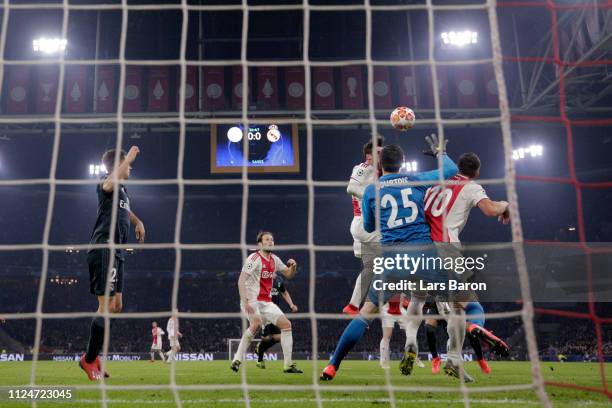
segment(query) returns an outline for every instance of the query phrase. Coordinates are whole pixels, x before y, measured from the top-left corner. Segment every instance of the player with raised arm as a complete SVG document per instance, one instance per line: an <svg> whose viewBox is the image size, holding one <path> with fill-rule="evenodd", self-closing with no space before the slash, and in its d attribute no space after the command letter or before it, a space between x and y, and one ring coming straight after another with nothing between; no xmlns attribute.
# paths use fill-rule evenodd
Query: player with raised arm
<svg viewBox="0 0 612 408"><path fill-rule="evenodd" d="M432 244L430 233L424 214L424 199L427 188L426 184L409 187L406 183L417 182L435 182L440 176L438 170L409 175L399 173L404 161L404 154L401 148L395 145L388 145L381 150L380 159L384 175L380 179L380 190L377 195L376 185L369 185L364 192L362 207L363 225L366 232L373 232L376 228L376 206L380 207L380 217L381 241L383 248L398 243L425 245ZM370 323L369 315L378 311L379 295L372 286L366 301L360 311L361 315L350 322L344 331L329 364L320 375L321 380L330 380L334 378L343 359L364 334ZM400 365L400 371L405 375L409 374L416 359L416 334L421 320L414 319L407 322L407 340L404 360ZM435 135L426 138L433 156L441 155L443 167L442 172L446 179L457 172L457 166L445 153L445 144ZM408 308L413 310L412 315L416 315L412 297ZM408 368L406 358L408 352L415 354L410 356ZM423 303L419 301L416 306L422 308ZM379 196L378 205L376 200Z"/></svg>
<svg viewBox="0 0 612 408"><path fill-rule="evenodd" d="M105 327L105 318L100 314L105 313L107 303L109 313L120 313L122 309L122 297L124 266L124 249L116 249L113 258L109 248L93 248L88 251L87 258L90 282L90 292L97 297L98 303L97 315L93 317L90 329L90 335L86 352L79 361L79 365L92 381L100 379L100 373L101 365L99 355L103 346ZM117 180L118 195L115 231L115 235L112 239L115 244L127 244L131 222L135 227L136 239L143 244L145 237L145 228L143 222L131 211L130 202L126 189L121 181L129 178L133 163L140 152L138 146L132 146L127 154L123 151L119 152L119 163L115 164L116 149L112 149L105 152L102 157L102 162L109 173L105 175L97 186L98 207L96 220L90 240L90 244L108 244L111 239L110 234L113 205L113 197L115 186L114 180ZM105 296L108 284L108 298ZM105 370L104 377L110 377Z"/></svg>
<svg viewBox="0 0 612 408"><path fill-rule="evenodd" d="M346 190L351 196L351 201L353 205L353 219L350 230L353 237L353 252L357 258L361 259L362 270L357 277L349 303L342 310L343 313L355 315L359 313L359 307L366 295L372 279L372 275L371 266L368 268L370 255L367 250L365 255L362 250L365 244L380 241L380 235L376 231L372 232L366 232L363 228L363 219L361 216L361 200L366 187L374 182L376 179L378 171L374 166L374 157L372 153L374 146L371 140L363 146L363 154L365 161L353 167L353 171ZM379 153L385 140L383 136L376 136L377 152Z"/></svg>
<svg viewBox="0 0 612 408"><path fill-rule="evenodd" d="M448 243L457 246L461 245L459 236L467 222L470 212L474 207L478 207L486 216L497 217L499 221L505 224L509 222L508 201L493 201L487 195L483 187L474 181L480 174L481 163L479 157L474 153L464 153L458 160L459 173L448 179L459 183L450 185L431 187L427 192L425 200L425 213L431 229L432 240L442 246ZM484 317L479 316L484 314L484 310L479 302L473 301L464 305L466 316L469 324L467 328L468 338L477 356L479 366L485 374L489 373L490 369L484 358L480 344L481 340L487 343L493 351L502 356L508 355L509 348L506 343L484 328ZM428 344L433 357L432 364L432 372L439 372L440 361L436 350L432 350L436 344L435 333L436 319L426 321ZM470 315L478 317L469 318Z"/></svg>
<svg viewBox="0 0 612 408"><path fill-rule="evenodd" d="M174 359L176 355L180 350L180 344L179 340L182 336L182 334L179 330L179 321L177 317L171 317L167 323L167 334L171 348L166 354L167 357L165 362L169 364Z"/></svg>
<svg viewBox="0 0 612 408"><path fill-rule="evenodd" d="M158 352L162 360L165 361L165 357L162 348L162 337L165 333L161 327L160 328L155 320L152 324L152 343L150 353L151 358L149 362L155 362L155 352Z"/></svg>
<svg viewBox="0 0 612 408"><path fill-rule="evenodd" d="M372 272L370 267L366 268L369 253L365 254L364 260L362 250L364 243L380 242L380 235L376 232L369 233L364 230L361 209L361 202L365 188L376 180L378 171L373 165L373 141L371 140L363 146L363 152L365 161L355 166L354 167L347 188L347 193L351 195L353 210L353 218L350 228L350 232L354 240L353 247L355 257L362 259L362 270L356 279L353 292L350 301L343 309L343 313L355 315L359 313L359 308L367 293L371 279ZM381 150L385 139L381 136L377 136L377 153Z"/></svg>
<svg viewBox="0 0 612 408"><path fill-rule="evenodd" d="M281 337L281 330L271 322L262 329L262 341L256 345L256 351L258 359L257 364L257 368L265 369L264 353L278 342L279 344ZM298 312L298 307L294 304L289 292L285 286L284 279L280 276L276 276L274 279L271 291L271 298L273 303L280 307L280 297L282 296L285 301L289 306L292 312Z"/></svg>
<svg viewBox="0 0 612 408"><path fill-rule="evenodd" d="M244 333L230 367L233 371L237 372L244 358L245 353L253 339L262 326L273 324L281 330L280 339L284 360L284 373L302 373L292 360L292 354L293 340L291 323L277 305L272 302L271 291L274 278L278 272L290 280L295 276L297 265L293 259L288 259L286 266L276 255L271 252L274 246L274 238L271 232L258 232L257 238L258 250L247 257L241 272L238 282L241 309L248 319L249 326Z"/></svg>

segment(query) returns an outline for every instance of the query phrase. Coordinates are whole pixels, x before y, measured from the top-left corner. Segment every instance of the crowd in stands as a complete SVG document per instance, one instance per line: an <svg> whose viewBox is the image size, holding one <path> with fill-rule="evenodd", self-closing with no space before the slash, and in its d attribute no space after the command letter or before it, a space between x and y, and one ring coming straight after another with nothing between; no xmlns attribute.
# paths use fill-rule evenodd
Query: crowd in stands
<svg viewBox="0 0 612 408"><path fill-rule="evenodd" d="M177 302L179 312L238 313L237 272L217 272L191 271L181 273ZM594 356L597 351L597 340L593 323L589 320L536 314L535 326L539 349L545 354L554 349L558 353L571 355ZM87 274L76 274L77 267L60 270L50 269L44 293L43 313L94 312L97 306L97 299L90 295ZM154 270L139 270L126 275L123 311L147 313L164 311L170 313L172 306L172 272L158 273ZM239 318L203 318L183 317L180 321L180 330L183 334L182 349L187 352L227 352L227 339L240 339L243 321ZM80 353L86 348L91 318L62 318L42 319L41 352ZM151 321L157 321L162 327L166 327L167 317L124 318L112 319L109 352L147 352L151 343ZM40 284L39 277L26 274L21 276L13 275L5 281L0 300L2 313L26 313L35 311ZM325 273L317 275L315 291L315 311L322 313L338 313L352 291L352 274ZM526 344L521 317L487 320L486 326L498 336L509 341L513 351L510 358L523 359L526 355ZM319 353L332 353L347 321L339 319L318 319L316 323L317 345ZM0 328L28 349L34 344L36 323L34 319L7 319ZM310 318L292 318L285 303L280 305L293 323L294 350L309 353L312 349L313 335ZM286 285L300 312L308 312L309 279L306 273ZM377 352L381 336L381 325L376 321L370 327L363 340L355 347L354 352ZM520 304L498 303L484 305L486 313L520 310ZM610 357L612 332L607 325L602 325L603 354ZM405 335L397 328L391 342L391 349L398 352L403 349ZM559 307L572 310L588 310L585 304L544 305L548 308ZM447 336L442 326L438 333L438 349L444 353ZM421 350L426 352L425 332L421 330L419 336ZM598 314L605 315L610 312L606 304L599 304ZM466 352L471 349L466 341Z"/></svg>

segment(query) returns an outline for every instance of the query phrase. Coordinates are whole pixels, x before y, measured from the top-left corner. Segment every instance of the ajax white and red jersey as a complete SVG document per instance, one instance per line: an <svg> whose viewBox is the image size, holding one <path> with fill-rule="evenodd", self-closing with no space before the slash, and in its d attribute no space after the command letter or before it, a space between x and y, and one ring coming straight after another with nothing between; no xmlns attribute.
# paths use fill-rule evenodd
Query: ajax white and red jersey
<svg viewBox="0 0 612 408"><path fill-rule="evenodd" d="M251 301L257 300L258 301L271 302L271 291L276 272L284 271L287 267L277 256L271 253L268 260L257 251L249 256L246 260L242 270L247 276L245 284L247 292L247 298Z"/></svg>
<svg viewBox="0 0 612 408"><path fill-rule="evenodd" d="M165 333L161 327L156 327L152 329L152 348L161 348L162 344L162 337Z"/></svg>
<svg viewBox="0 0 612 408"><path fill-rule="evenodd" d="M476 206L481 200L489 198L488 197L483 187L463 175L458 174L448 179L456 181L465 181L464 184L447 185L443 188L439 185L429 188L425 197L425 210L426 218L431 230L431 239L435 242L452 242L456 243L460 242L459 235L467 222L471 209Z"/></svg>
<svg viewBox="0 0 612 408"><path fill-rule="evenodd" d="M352 200L353 212L354 216L361 216L361 205L363 192L368 185L375 182L376 172L375 168L370 164L364 162L354 166L351 176L351 181L355 181L359 183L361 192L360 196L352 195Z"/></svg>

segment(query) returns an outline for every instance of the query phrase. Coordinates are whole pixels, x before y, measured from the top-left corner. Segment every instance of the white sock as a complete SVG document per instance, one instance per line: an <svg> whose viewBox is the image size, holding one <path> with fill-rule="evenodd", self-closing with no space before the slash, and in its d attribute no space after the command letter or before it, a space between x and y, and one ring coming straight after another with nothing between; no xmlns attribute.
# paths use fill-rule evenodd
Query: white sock
<svg viewBox="0 0 612 408"><path fill-rule="evenodd" d="M159 349L159 354L163 362L164 360L165 362L165 357L163 352L160 350Z"/></svg>
<svg viewBox="0 0 612 408"><path fill-rule="evenodd" d="M383 365L389 362L390 356L390 349L389 351L390 339L388 338L382 338L380 344L380 364Z"/></svg>
<svg viewBox="0 0 612 408"><path fill-rule="evenodd" d="M292 349L293 345L292 330L290 329L286 329L281 331L281 345L283 353L284 361L284 369L287 369L292 363Z"/></svg>
<svg viewBox="0 0 612 408"><path fill-rule="evenodd" d="M173 349L171 349L168 353L166 362L171 362L174 357L175 353L175 350Z"/></svg>
<svg viewBox="0 0 612 408"><path fill-rule="evenodd" d="M244 360L244 355L246 351L250 345L253 339L254 335L250 329L251 328L247 328L244 333L242 337L234 358L234 360L237 360L241 362Z"/></svg>
<svg viewBox="0 0 612 408"><path fill-rule="evenodd" d="M154 358L154 352L152 351L150 353L151 359L153 362Z"/></svg>
<svg viewBox="0 0 612 408"><path fill-rule="evenodd" d="M362 298L362 291L361 272L356 279L354 289L350 300L350 304L358 308L359 308Z"/></svg>
<svg viewBox="0 0 612 408"><path fill-rule="evenodd" d="M409 349L409 346L413 346L418 353L418 348L417 335L422 319L422 310L425 303L425 297L417 296L412 294L409 305L407 311L407 316L410 317L417 316L417 319L406 319L405 326L406 337L405 350Z"/></svg>
<svg viewBox="0 0 612 408"><path fill-rule="evenodd" d="M461 351L464 343L466 327L465 312L462 308L454 309L454 311L449 316L447 324L447 332L449 338L447 342L447 358L458 364L461 359Z"/></svg>

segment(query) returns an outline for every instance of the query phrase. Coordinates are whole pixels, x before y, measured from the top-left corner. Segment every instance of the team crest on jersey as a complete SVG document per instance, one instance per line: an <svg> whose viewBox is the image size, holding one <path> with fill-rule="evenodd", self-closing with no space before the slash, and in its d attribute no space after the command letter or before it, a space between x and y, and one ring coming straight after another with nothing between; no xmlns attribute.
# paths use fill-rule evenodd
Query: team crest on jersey
<svg viewBox="0 0 612 408"><path fill-rule="evenodd" d="M130 206L129 199L125 200L119 200L119 204L120 208L124 209L128 211L130 211Z"/></svg>

